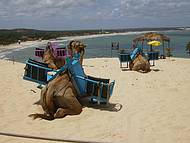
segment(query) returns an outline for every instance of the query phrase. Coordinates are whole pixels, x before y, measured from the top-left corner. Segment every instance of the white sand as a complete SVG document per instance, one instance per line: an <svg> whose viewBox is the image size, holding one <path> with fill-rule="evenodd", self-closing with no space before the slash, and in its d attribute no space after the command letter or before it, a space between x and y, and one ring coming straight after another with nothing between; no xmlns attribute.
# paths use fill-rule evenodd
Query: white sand
<svg viewBox="0 0 190 143"><path fill-rule="evenodd" d="M6 55L14 51L17 51L23 49L28 48L32 46L36 46L37 47L42 44L46 44L47 42L47 40L44 40L40 41L31 41L21 42L21 44L15 43L16 44L4 45L0 45L0 59L6 59Z"/></svg>
<svg viewBox="0 0 190 143"><path fill-rule="evenodd" d="M0 45L0 52L7 51L7 50L11 50L20 49L25 47L25 48L31 45L39 44L43 42L47 42L45 41L28 41L24 42L21 42L19 45L18 43L6 45Z"/></svg>
<svg viewBox="0 0 190 143"><path fill-rule="evenodd" d="M116 83L113 94L110 100L111 104L121 103L123 107L120 111L116 112L91 108L84 108L82 114L75 116L68 116L62 119L57 119L52 121L40 120L33 120L27 116L32 113L41 112L41 106L31 105L40 98L40 90L36 88L37 84L22 79L25 65L20 63L13 64L11 61L0 60L0 114L0 132L4 132L21 134L54 138L66 138L93 141L127 143L190 143L190 96L189 92L190 88L190 59L185 59L175 58L156 61L156 66L151 67L152 71L146 74L130 71L121 71L119 67L119 63L118 59L103 59L92 59L84 60L84 66L86 74L98 77L110 78L116 81ZM0 143L18 143L22 142L27 143L31 143L35 142L42 143L47 143L51 141L33 140L2 136L0 134ZM35 94L31 89L37 92Z"/></svg>

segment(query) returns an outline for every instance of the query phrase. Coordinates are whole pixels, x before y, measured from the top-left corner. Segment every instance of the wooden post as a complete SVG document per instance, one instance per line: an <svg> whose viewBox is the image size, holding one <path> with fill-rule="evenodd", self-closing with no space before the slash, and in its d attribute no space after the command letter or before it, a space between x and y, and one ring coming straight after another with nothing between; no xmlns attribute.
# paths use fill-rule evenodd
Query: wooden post
<svg viewBox="0 0 190 143"><path fill-rule="evenodd" d="M108 106L108 102L110 97L110 84L108 84L107 91L106 104L106 106Z"/></svg>
<svg viewBox="0 0 190 143"><path fill-rule="evenodd" d="M152 52L153 51L152 46L151 44L150 46L150 52Z"/></svg>
<svg viewBox="0 0 190 143"><path fill-rule="evenodd" d="M101 83L99 81L97 85L98 89L98 93L97 102L99 106L100 104L101 92Z"/></svg>
<svg viewBox="0 0 190 143"><path fill-rule="evenodd" d="M12 57L13 64L14 66L14 54Z"/></svg>
<svg viewBox="0 0 190 143"><path fill-rule="evenodd" d="M111 59L112 57L112 46L111 48Z"/></svg>
<svg viewBox="0 0 190 143"><path fill-rule="evenodd" d="M165 45L164 41L162 41L163 45L163 59L165 59Z"/></svg>

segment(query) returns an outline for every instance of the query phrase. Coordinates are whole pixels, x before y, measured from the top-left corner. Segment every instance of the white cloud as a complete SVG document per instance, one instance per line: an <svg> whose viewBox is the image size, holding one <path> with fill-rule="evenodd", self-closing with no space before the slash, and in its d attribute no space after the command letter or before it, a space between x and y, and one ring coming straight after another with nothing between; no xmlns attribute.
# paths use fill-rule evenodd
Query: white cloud
<svg viewBox="0 0 190 143"><path fill-rule="evenodd" d="M30 21L30 22L37 23L40 21L42 26L46 24L47 26L47 20L52 26L55 22L55 21L61 25L71 25L78 22L79 27L82 22L84 27L86 23L92 25L102 25L104 22L106 26L111 25L118 24L123 26L137 24L138 22L140 26L142 23L146 24L147 20L153 21L154 21L170 25L174 23L177 24L181 21L187 25L190 25L190 0L0 0L0 19L1 17L0 25L3 21L12 20L14 25L14 19L17 23L21 22L19 21L21 18L23 23Z"/></svg>
<svg viewBox="0 0 190 143"><path fill-rule="evenodd" d="M68 12L72 13L72 10L70 9L78 9L78 7L85 7L91 5L97 1L95 0L1 0L0 2L0 16L6 13L2 13L1 11L3 11L7 12L6 15L6 16L10 17L19 16L17 15L36 16L52 16L52 14L62 15L64 13L68 13Z"/></svg>

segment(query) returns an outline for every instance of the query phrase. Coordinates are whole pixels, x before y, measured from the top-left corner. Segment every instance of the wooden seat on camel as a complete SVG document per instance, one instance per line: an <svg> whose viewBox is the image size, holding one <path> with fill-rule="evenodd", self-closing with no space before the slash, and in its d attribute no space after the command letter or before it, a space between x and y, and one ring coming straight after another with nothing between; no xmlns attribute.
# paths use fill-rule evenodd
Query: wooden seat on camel
<svg viewBox="0 0 190 143"><path fill-rule="evenodd" d="M152 66L156 65L155 64L155 60L158 60L159 58L159 51L154 51L150 52L147 52L149 64L151 60L152 62Z"/></svg>
<svg viewBox="0 0 190 143"><path fill-rule="evenodd" d="M131 63L131 60L130 53L119 53L120 69L121 68L125 67L123 65L123 63L127 63L126 69L127 67L128 69L129 63L130 61Z"/></svg>
<svg viewBox="0 0 190 143"><path fill-rule="evenodd" d="M124 68L122 63L126 63L125 62L127 63L126 69L127 68L129 67L129 63L135 59L137 55L141 52L141 49L137 47L138 48L133 49L133 51L131 52L126 52L125 50L121 50L119 54L120 68Z"/></svg>
<svg viewBox="0 0 190 143"><path fill-rule="evenodd" d="M112 94L114 85L115 83L114 81L110 83L109 84L110 80L111 79L106 79L93 77L91 76L87 76L87 94L91 96L91 101L96 102L107 103Z"/></svg>
<svg viewBox="0 0 190 143"><path fill-rule="evenodd" d="M42 58L44 54L44 52L45 50L41 48L36 48L35 51L35 56L40 57Z"/></svg>
<svg viewBox="0 0 190 143"><path fill-rule="evenodd" d="M63 66L59 69L58 70L54 70L50 68L48 68L48 64L41 62L30 59L26 61L25 71L24 74L23 79L28 80L41 84L46 84L50 81L56 78L56 76L66 70L68 65L67 64Z"/></svg>
<svg viewBox="0 0 190 143"><path fill-rule="evenodd" d="M23 78L27 80L28 80L39 83L40 84L46 84L48 82L47 78L47 74L50 70L51 71L53 70L47 67L49 66L45 63L40 62L30 59L26 61L26 65L24 69L25 69L24 76Z"/></svg>
<svg viewBox="0 0 190 143"><path fill-rule="evenodd" d="M84 71L81 65L78 61L79 60L74 60L71 64L71 66L69 66L69 70L70 76L76 89L79 96L82 97L86 96L88 97L93 101L97 102L98 104L103 103L108 103L109 99L112 94L115 82L115 81L111 82L111 84L109 79L98 78L90 76L85 75Z"/></svg>

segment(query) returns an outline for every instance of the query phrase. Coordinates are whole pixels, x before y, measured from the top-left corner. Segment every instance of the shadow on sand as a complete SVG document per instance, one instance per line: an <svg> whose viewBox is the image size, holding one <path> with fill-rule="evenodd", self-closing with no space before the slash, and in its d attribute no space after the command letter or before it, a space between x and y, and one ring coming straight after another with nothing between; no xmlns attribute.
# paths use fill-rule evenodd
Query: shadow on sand
<svg viewBox="0 0 190 143"><path fill-rule="evenodd" d="M122 71L132 71L128 68L121 68Z"/></svg>
<svg viewBox="0 0 190 143"><path fill-rule="evenodd" d="M152 69L152 71L157 72L162 71L159 69Z"/></svg>
<svg viewBox="0 0 190 143"><path fill-rule="evenodd" d="M121 110L122 108L122 104L118 103L106 103L108 104L104 103L100 104L94 103L92 103L88 101L82 101L81 103L84 107L96 109L107 111L113 112L117 112Z"/></svg>

